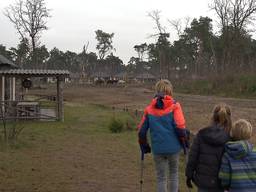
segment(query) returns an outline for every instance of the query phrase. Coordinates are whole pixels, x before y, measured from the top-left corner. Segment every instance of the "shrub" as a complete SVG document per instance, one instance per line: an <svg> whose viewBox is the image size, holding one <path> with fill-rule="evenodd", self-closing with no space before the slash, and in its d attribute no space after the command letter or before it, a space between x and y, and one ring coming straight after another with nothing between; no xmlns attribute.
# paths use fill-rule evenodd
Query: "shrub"
<svg viewBox="0 0 256 192"><path fill-rule="evenodd" d="M123 131L123 123L122 121L115 118L112 118L110 122L108 128L109 126L109 130L113 133L119 133Z"/></svg>

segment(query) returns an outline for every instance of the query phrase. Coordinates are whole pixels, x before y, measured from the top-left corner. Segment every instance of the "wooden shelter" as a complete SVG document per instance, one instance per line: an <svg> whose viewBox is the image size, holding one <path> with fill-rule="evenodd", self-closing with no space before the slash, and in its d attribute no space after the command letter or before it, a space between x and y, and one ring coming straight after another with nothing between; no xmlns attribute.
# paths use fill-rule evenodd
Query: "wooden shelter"
<svg viewBox="0 0 256 192"><path fill-rule="evenodd" d="M9 85L8 85L5 77L4 76L0 76L0 89L1 97L1 101L3 101L7 99L10 99L10 95L13 99L13 95L15 95L15 89L10 89L10 86L12 86L14 83L15 85L15 79L10 79L9 82L9 84L11 80L12 81L12 85ZM0 68L1 72L3 70L17 69L19 67L13 63L13 62L9 60L5 57L2 55L0 55ZM9 95L10 91L13 91L13 93Z"/></svg>
<svg viewBox="0 0 256 192"><path fill-rule="evenodd" d="M36 114L28 119L37 119L41 117L37 115L38 113L38 107L36 102L28 102L23 100L23 98L17 98L16 87L16 80L18 79L22 80L27 79L44 77L45 78L49 77L53 77L57 79L57 85L56 90L57 88L56 99L56 120L64 121L63 93L63 85L65 78L69 77L69 71L65 70L52 70L30 69L21 69L17 67L17 66L7 59L0 55L0 82L1 90L0 88L1 96L2 110L2 115L7 112L6 108L11 106L12 110L15 108L14 112L10 115L11 114L6 114L5 117L10 119L15 118L19 118L20 112L29 113L29 111L25 108L32 108L33 110L32 114Z"/></svg>

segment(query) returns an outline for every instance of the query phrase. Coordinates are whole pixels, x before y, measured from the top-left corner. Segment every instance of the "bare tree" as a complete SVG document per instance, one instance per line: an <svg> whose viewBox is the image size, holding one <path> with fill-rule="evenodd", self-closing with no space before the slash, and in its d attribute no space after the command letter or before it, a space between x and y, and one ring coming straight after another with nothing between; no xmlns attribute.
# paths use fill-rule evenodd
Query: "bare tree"
<svg viewBox="0 0 256 192"><path fill-rule="evenodd" d="M31 40L32 52L33 57L35 57L34 53L36 48L39 43L39 39L41 34L44 30L47 30L47 20L50 16L49 11L50 13L50 10L46 8L45 1L46 0L19 0L13 5L11 5L5 9L4 13L14 25L20 35L22 39L28 38ZM32 58L32 61L35 61L35 58Z"/></svg>
<svg viewBox="0 0 256 192"><path fill-rule="evenodd" d="M209 6L216 12L216 13L220 20L219 24L220 24L223 29L225 26L229 26L230 24L229 11L230 13L230 0L213 0L213 4Z"/></svg>
<svg viewBox="0 0 256 192"><path fill-rule="evenodd" d="M179 38L180 36L181 35L183 30L182 29L182 23L181 19L169 20L168 18L168 21L174 29L176 32Z"/></svg>
<svg viewBox="0 0 256 192"><path fill-rule="evenodd" d="M186 17L182 19L181 18L177 19L171 20L168 19L168 21L172 27L173 27L176 32L179 38L180 36L186 28L188 28L191 21L191 18L190 17Z"/></svg>
<svg viewBox="0 0 256 192"><path fill-rule="evenodd" d="M169 78L170 74L169 73L169 69L168 52L169 40L168 42L169 35L170 34L166 32L165 27L163 27L160 21L161 17L160 15L161 11L157 10L155 10L153 11L148 13L148 16L155 22L156 26L155 29L159 32L156 34L154 34L149 37L158 37L157 48L158 46L159 64L159 74L160 78L165 77Z"/></svg>
<svg viewBox="0 0 256 192"><path fill-rule="evenodd" d="M155 34L156 37L156 35L166 33L165 28L161 25L160 20L161 17L160 16L161 11L157 10L153 10L153 11L148 13L148 16L153 19L153 20L156 24L156 27L155 28L157 29L158 33L159 34ZM153 34L152 36L154 36Z"/></svg>
<svg viewBox="0 0 256 192"><path fill-rule="evenodd" d="M89 57L87 51L88 51L89 41L87 41L87 44L83 46L83 50L81 54L80 63L80 70L82 78L85 78L86 70L87 66L88 68L88 63Z"/></svg>
<svg viewBox="0 0 256 192"><path fill-rule="evenodd" d="M235 29L241 30L246 28L248 24L249 24L255 19L256 7L256 0L236 0L234 1L235 2L231 1L231 12L230 14L232 19L232 23Z"/></svg>
<svg viewBox="0 0 256 192"><path fill-rule="evenodd" d="M235 28L240 30L247 27L247 25L251 23L255 18L256 6L256 0L213 0L213 4L211 6L212 10L213 8L219 17L222 28L229 26L231 26Z"/></svg>
<svg viewBox="0 0 256 192"><path fill-rule="evenodd" d="M191 18L188 16L184 18L185 22L185 29L188 28L191 22Z"/></svg>
<svg viewBox="0 0 256 192"><path fill-rule="evenodd" d="M226 30L231 27L236 31L240 32L247 29L248 25L252 23L255 19L256 7L256 0L213 0L213 4L209 6L216 12L216 13L220 20L219 24L221 25L222 30Z"/></svg>

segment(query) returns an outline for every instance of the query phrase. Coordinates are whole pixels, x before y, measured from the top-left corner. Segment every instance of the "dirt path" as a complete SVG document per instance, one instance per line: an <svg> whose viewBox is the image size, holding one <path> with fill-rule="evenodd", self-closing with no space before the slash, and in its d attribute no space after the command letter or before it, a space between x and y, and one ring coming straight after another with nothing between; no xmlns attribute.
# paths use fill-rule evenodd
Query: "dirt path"
<svg viewBox="0 0 256 192"><path fill-rule="evenodd" d="M231 106L232 110L232 114L233 120L240 118L244 118L248 120L256 127L256 100L244 99L226 98L211 96L190 95L182 94L175 94L175 99L180 102L183 108L187 122L188 127L193 130L197 130L207 125L209 121L213 107L219 103L226 103ZM68 101L86 103L94 103L106 105L119 107L120 108L127 107L132 109L136 109L143 110L145 106L149 103L154 94L153 90L148 88L134 87L83 87L77 88L76 86L65 91L66 98Z"/></svg>

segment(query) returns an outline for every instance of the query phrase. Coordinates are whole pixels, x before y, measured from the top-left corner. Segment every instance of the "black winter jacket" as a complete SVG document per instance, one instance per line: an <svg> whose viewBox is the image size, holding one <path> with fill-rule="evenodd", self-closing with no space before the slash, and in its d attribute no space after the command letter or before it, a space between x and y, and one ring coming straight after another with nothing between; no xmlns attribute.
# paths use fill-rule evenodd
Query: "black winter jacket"
<svg viewBox="0 0 256 192"><path fill-rule="evenodd" d="M216 190L221 189L220 181L218 178L218 174L224 149L224 145L230 139L229 135L225 132L223 128L218 126L211 126L200 130L194 139L193 143L190 150L189 157L186 169L186 174L187 178L194 180L193 181L198 187L203 188Z"/></svg>

